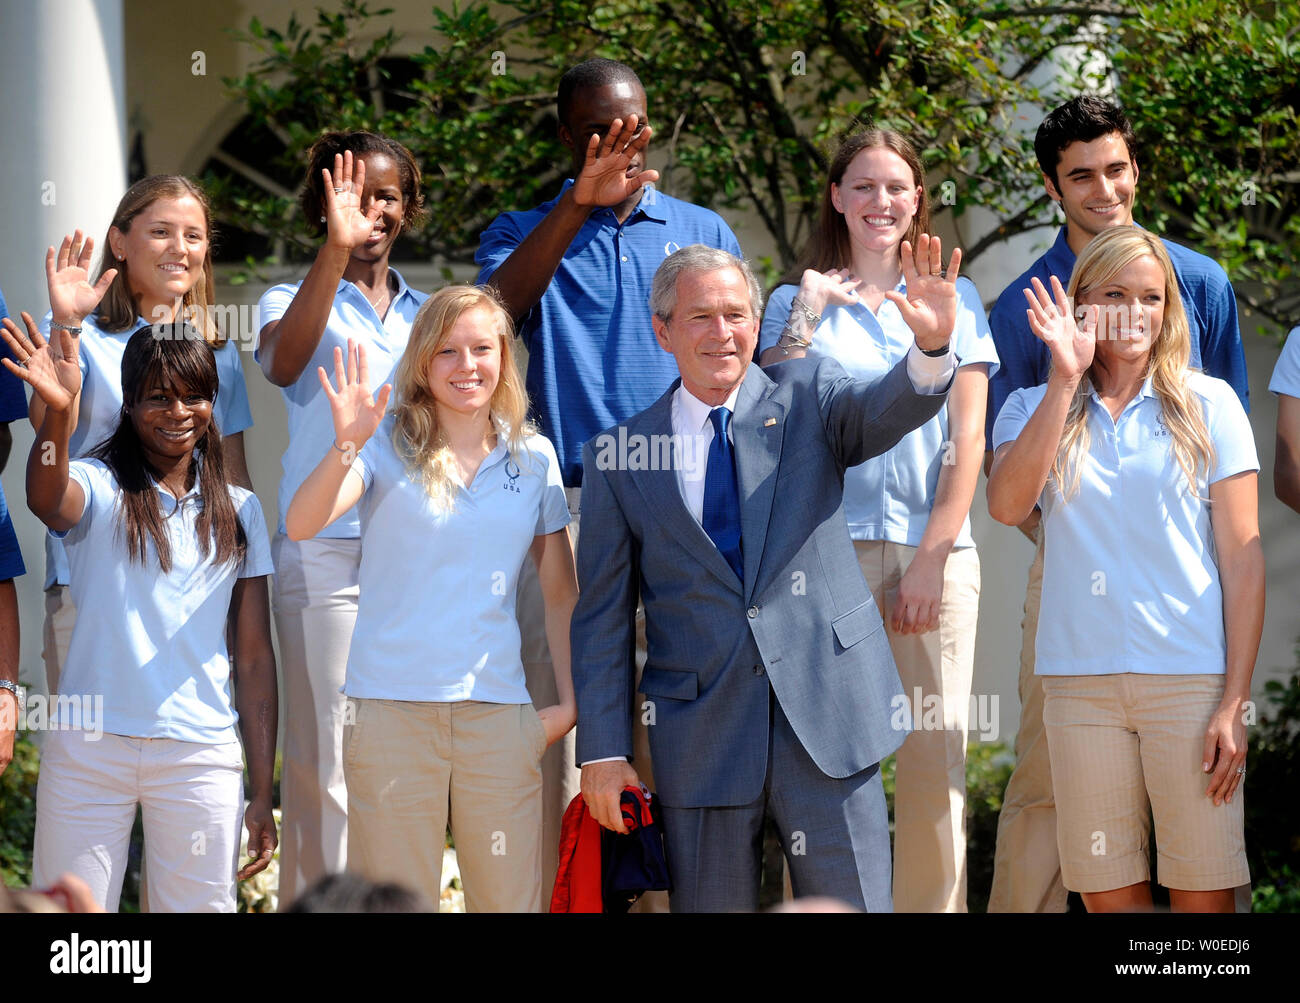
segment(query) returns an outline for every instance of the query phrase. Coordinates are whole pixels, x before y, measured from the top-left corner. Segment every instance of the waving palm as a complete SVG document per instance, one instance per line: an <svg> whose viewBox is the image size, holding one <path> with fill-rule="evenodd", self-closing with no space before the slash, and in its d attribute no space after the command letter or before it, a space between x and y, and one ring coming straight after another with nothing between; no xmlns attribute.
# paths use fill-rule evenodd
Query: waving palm
<svg viewBox="0 0 1300 1003"><path fill-rule="evenodd" d="M950 339L955 325L957 306L956 284L962 255L960 249L954 249L946 273L943 269L941 239L923 233L918 236L915 252L908 241L901 242L900 257L907 292L888 291L883 295L897 306L904 320L912 331L919 349L930 350L942 348Z"/></svg>
<svg viewBox="0 0 1300 1003"><path fill-rule="evenodd" d="M645 184L659 179L658 172L644 169L629 179L626 175L626 170L636 154L645 149L653 133L652 127L646 126L637 132L638 117L632 114L627 121L615 118L604 138L593 135L589 140L584 165L574 183L573 196L579 205L612 206L619 205Z"/></svg>
<svg viewBox="0 0 1300 1003"><path fill-rule="evenodd" d="M351 151L335 155L334 171L323 170L324 190L324 211L329 241L351 250L362 245L370 236L383 210L375 201L368 210L363 211L362 206L366 170L364 160L354 157Z"/></svg>
<svg viewBox="0 0 1300 1003"><path fill-rule="evenodd" d="M0 333L18 363L4 357L3 364L20 379L32 386L33 390L50 409L61 412L69 407L81 388L81 373L79 364L77 339L68 332L61 330L59 342L60 353L56 353L42 336L32 317L24 311L21 315L28 332L25 336L9 318L3 318L3 329Z"/></svg>
<svg viewBox="0 0 1300 1003"><path fill-rule="evenodd" d="M345 453L354 456L370 438L383 419L391 391L391 384L385 384L380 390L378 398L373 397L368 387L369 375L364 346L349 339L347 366L345 371L342 349L334 348L334 368L339 390L334 389L323 367L318 367L318 374L331 408L335 431L335 442Z"/></svg>
<svg viewBox="0 0 1300 1003"><path fill-rule="evenodd" d="M76 326L97 307L118 273L116 268L108 269L93 286L88 279L94 244L93 238L83 238L83 232L78 229L70 236L65 236L57 252L53 247L48 247L45 261L48 290L53 319L60 323Z"/></svg>
<svg viewBox="0 0 1300 1003"><path fill-rule="evenodd" d="M1099 308L1091 305L1083 318L1076 322L1064 289L1057 277L1053 275L1051 281L1055 303L1037 276L1031 280L1033 290L1025 289L1024 293L1030 305L1027 311L1029 323L1036 336L1048 346L1054 370L1068 377L1080 376L1090 368L1095 352Z"/></svg>

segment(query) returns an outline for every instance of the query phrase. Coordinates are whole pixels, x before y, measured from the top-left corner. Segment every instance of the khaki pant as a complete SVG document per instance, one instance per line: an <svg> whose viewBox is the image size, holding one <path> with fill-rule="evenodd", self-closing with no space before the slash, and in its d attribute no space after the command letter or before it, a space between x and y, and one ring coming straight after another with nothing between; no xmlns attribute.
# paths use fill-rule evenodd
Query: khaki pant
<svg viewBox="0 0 1300 1003"><path fill-rule="evenodd" d="M542 912L541 756L546 748L545 729L531 704L498 704L475 701L427 702L353 699L355 723L345 726L344 761L349 806L348 867L370 880L396 882L422 892L434 905L439 901L445 836L449 820L464 888L466 912Z"/></svg>
<svg viewBox="0 0 1300 1003"><path fill-rule="evenodd" d="M76 607L71 598L70 589L66 586L55 585L45 591L42 659L45 665L48 691L50 695L56 694L63 666L67 658L73 629L76 619Z"/></svg>
<svg viewBox="0 0 1300 1003"><path fill-rule="evenodd" d="M916 553L916 548L885 541L854 541L859 564L881 612L905 694L912 705L913 730L896 754L895 823L893 891L896 912L966 912L965 759L980 585L980 563L974 547L952 550L945 565L939 629L921 634L897 634L888 623L894 611L899 583ZM923 703L917 707L915 697L919 690Z"/></svg>
<svg viewBox="0 0 1300 1003"><path fill-rule="evenodd" d="M543 897L548 909L558 865L558 846L563 814L574 797L580 793L580 772L575 761L575 729L552 745L542 759L543 793ZM521 635L521 653L528 689L534 707L541 708L558 702L545 627L545 609L535 565L530 557L523 564L518 585L516 613ZM648 734L638 704L633 726L634 766L641 781L653 791L654 785ZM649 892L633 907L632 912L668 912L667 892ZM565 488L571 519L570 534L575 546L578 542L580 522L580 489ZM644 612L639 607L637 617L636 660L638 681L646 660L646 646Z"/></svg>
<svg viewBox="0 0 1300 1003"><path fill-rule="evenodd" d="M1042 716L1043 692L1040 678L1035 675L1035 650L1043 571L1043 541L1041 524L1036 530L1037 548L1029 573L1022 625L1022 643L1018 689L1022 711L1015 743L1016 762L1005 793L998 826L993 880L988 912L1065 912L1068 894L1062 881L1057 843L1057 820L1051 780L1050 760Z"/></svg>
<svg viewBox="0 0 1300 1003"><path fill-rule="evenodd" d="M340 690L345 678L347 660L357 610L360 540L314 539L295 543L278 534L271 543L276 572L273 602L279 646L282 686L280 717L284 727L281 785L282 822L279 903L283 910L320 877L345 870L347 838L347 797L342 761L342 741L346 704Z"/></svg>

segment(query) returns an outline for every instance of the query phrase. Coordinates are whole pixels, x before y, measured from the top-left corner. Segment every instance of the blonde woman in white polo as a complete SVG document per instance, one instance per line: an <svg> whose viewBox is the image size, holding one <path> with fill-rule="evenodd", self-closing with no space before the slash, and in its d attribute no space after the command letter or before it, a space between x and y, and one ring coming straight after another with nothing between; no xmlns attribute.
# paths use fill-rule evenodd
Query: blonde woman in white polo
<svg viewBox="0 0 1300 1003"><path fill-rule="evenodd" d="M1043 678L1045 723L1058 810L1057 832L1065 886L1081 893L1090 912L1149 909L1149 813L1154 816L1158 874L1175 911L1233 912L1235 887L1248 882L1242 800L1247 738L1243 716L1263 623L1264 565L1258 531L1256 450L1242 405L1228 383L1188 369L1190 335L1172 265L1160 239L1138 227L1114 227L1094 238L1077 259L1067 292L1054 276L1052 295L1036 280L1027 294L1030 326L1052 351L1048 383L1014 392L997 417L987 500L994 519L1017 526L1037 503L1042 508L1045 545L1042 605L1036 642L1036 673Z"/></svg>
<svg viewBox="0 0 1300 1003"><path fill-rule="evenodd" d="M355 711L344 733L343 761L348 801L348 869L375 881L399 881L438 901L447 823L455 839L468 911L536 912L542 910L542 753L577 721L569 658L569 623L577 592L568 510L554 448L525 423L526 399L512 356L513 325L495 294L485 287L450 286L429 297L417 315L394 379L392 415L384 416L390 387L371 397L365 348L350 342L347 366L336 347L333 387L322 367L318 375L333 414L333 440L290 502L285 525L291 539L306 539L357 506L361 544L358 615L348 654L344 691ZM526 687L515 601L521 566L531 557L537 567L559 703L535 712Z"/></svg>

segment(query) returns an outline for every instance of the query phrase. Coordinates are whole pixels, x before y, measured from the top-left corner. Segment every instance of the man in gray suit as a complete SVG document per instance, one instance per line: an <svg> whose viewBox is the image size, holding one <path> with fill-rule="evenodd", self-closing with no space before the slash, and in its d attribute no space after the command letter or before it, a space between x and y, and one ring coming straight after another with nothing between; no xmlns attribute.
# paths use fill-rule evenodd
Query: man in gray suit
<svg viewBox="0 0 1300 1003"><path fill-rule="evenodd" d="M891 910L889 832L878 763L906 738L904 697L877 609L856 562L842 507L843 470L891 447L942 407L955 365L946 349L955 313L955 272L944 278L937 254L904 257L909 302L898 307L918 321L917 345L882 381L853 381L834 360L795 360L762 370L752 364L762 295L746 263L726 252L694 244L668 257L655 274L651 302L655 335L676 360L681 377L655 405L591 440L584 451L583 530L578 549L579 601L572 620L572 664L578 704L577 752L586 804L602 826L623 832L617 798L625 785L639 783L631 757L633 714L648 723L676 911L754 910L757 906L764 811L777 821L796 896L830 895L869 911ZM648 656L635 702L634 627L638 597L644 603Z"/></svg>

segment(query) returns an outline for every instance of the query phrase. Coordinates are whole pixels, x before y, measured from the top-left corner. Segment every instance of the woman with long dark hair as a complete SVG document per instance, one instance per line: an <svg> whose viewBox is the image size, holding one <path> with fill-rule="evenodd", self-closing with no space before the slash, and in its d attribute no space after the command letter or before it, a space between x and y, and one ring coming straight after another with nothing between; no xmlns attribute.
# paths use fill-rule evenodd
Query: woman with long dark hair
<svg viewBox="0 0 1300 1003"><path fill-rule="evenodd" d="M279 491L279 526L271 548L276 568L274 607L283 671L286 723L281 792L284 811L280 901L286 903L324 874L342 871L346 860L347 804L342 757L345 704L340 692L357 611L360 534L357 512L351 510L310 539L292 540L284 530L289 501L329 446L329 403L315 375L318 367L332 368L335 349L346 350L350 339L364 346L377 380L388 380L406 344L415 314L426 295L410 288L389 261L395 240L423 218L420 171L409 150L394 140L369 132L325 133L310 149L301 206L309 228L325 238L303 281L275 285L259 301L261 331L257 356L267 378L282 389L288 420L289 439Z"/></svg>
<svg viewBox="0 0 1300 1003"><path fill-rule="evenodd" d="M235 868L242 815L254 859L239 872L241 879L266 868L276 843L271 800L277 713L276 674L269 629L266 576L272 571L260 505L254 494L229 482L219 429L211 414L220 383L215 355L198 331L182 323L142 328L128 339L121 361L122 409L113 434L86 459L69 461L69 441L82 378L71 333L60 332L61 352L53 353L29 317L25 336L6 318L4 338L17 361L4 364L32 387L44 409L27 468L28 506L66 546L72 594L80 609L42 757L33 869L35 886L51 885L65 870L85 879L104 908L116 909L136 807L142 810L153 911L235 911ZM246 753L251 787L246 811L242 780ZM234 641L233 681L227 627Z"/></svg>
<svg viewBox="0 0 1300 1003"><path fill-rule="evenodd" d="M771 295L759 339L764 366L807 354L835 357L854 378L878 379L915 348L915 332L937 325L951 331L951 349L958 367L945 410L885 453L845 472L845 509L860 565L880 609L910 709L911 733L897 752L893 903L899 912L949 912L966 910L965 759L981 572L967 517L982 461L987 380L999 363L978 294L971 280L957 277L961 251L955 249L945 275L939 239L930 237L929 201L919 154L905 136L873 128L848 135L833 158L823 196L821 216L798 270Z"/></svg>

